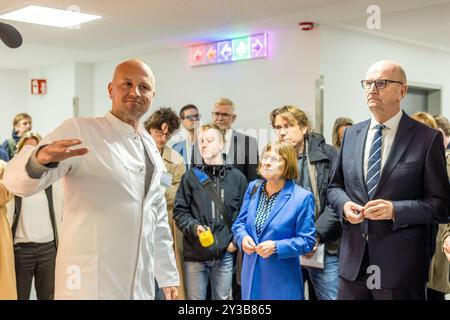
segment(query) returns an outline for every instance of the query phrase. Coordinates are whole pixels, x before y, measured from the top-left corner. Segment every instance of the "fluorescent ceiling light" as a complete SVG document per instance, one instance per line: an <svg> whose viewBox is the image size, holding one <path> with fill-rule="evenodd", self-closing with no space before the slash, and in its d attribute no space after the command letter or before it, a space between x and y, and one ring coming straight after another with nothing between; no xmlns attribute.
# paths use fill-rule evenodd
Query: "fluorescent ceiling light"
<svg viewBox="0 0 450 320"><path fill-rule="evenodd" d="M32 5L26 7L0 16L1 19L3 19L31 23L65 28L66 27L75 26L87 22L99 19L102 17L100 16L77 12L50 8Z"/></svg>

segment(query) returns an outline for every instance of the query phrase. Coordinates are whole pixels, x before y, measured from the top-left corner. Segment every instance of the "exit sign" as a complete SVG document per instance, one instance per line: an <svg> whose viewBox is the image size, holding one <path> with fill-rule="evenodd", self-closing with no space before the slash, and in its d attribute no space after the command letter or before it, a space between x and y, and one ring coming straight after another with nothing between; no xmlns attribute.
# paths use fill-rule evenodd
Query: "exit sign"
<svg viewBox="0 0 450 320"><path fill-rule="evenodd" d="M268 33L264 33L260 34L213 42L190 47L189 53L190 55L190 64L192 67L206 65L225 63L260 58L267 58L268 54Z"/></svg>

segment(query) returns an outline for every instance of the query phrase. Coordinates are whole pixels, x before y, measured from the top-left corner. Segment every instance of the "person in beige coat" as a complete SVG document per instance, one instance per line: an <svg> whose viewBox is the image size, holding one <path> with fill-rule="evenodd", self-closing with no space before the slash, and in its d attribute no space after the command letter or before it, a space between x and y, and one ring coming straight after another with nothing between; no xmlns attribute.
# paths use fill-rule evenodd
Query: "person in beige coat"
<svg viewBox="0 0 450 320"><path fill-rule="evenodd" d="M4 186L2 182L4 167L6 163L0 160L0 300L13 300L17 299L16 280L15 275L14 258L13 241L11 233L11 229L6 216L6 204L11 200L13 196Z"/></svg>
<svg viewBox="0 0 450 320"><path fill-rule="evenodd" d="M166 145L171 136L180 127L180 120L176 113L169 108L162 108L157 110L145 121L144 126L154 140L160 153L166 168L169 174L167 181L162 181L167 184L165 195L167 205L169 223L174 241L174 248L177 267L180 278L180 287L178 288L179 300L185 300L184 272L182 248L183 246L183 236L181 232L177 227L173 219L173 210L175 198L181 179L186 170L186 166L182 156L177 152Z"/></svg>
<svg viewBox="0 0 450 320"><path fill-rule="evenodd" d="M427 284L427 300L445 300L445 294L450 293L449 270L449 264L441 247L442 245L441 238L442 240L445 230L449 228L450 224L439 224L434 255L431 262L429 272L429 281ZM446 127L449 127L448 120L442 117L438 119L427 113L423 112L418 112L412 115L412 118L429 126L436 129L442 128L443 122L447 121ZM441 129L444 140L444 149L448 143L445 132ZM446 156L447 162L447 172L449 167L449 157ZM450 172L448 172L449 176L450 178ZM439 120L439 126L437 120Z"/></svg>
<svg viewBox="0 0 450 320"><path fill-rule="evenodd" d="M450 263L450 224L447 224L447 226L445 230L444 231L442 239L443 248L442 248L446 256L449 263Z"/></svg>

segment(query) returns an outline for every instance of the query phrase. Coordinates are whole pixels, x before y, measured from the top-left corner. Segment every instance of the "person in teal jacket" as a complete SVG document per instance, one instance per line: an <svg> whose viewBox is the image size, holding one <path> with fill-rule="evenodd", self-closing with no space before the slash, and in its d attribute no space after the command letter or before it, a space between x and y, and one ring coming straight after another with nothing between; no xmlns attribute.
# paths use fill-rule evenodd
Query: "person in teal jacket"
<svg viewBox="0 0 450 320"><path fill-rule="evenodd" d="M296 185L293 181L298 175L296 150L287 142L271 142L264 148L258 169L262 179L251 182L246 192L243 204L238 217L234 223L232 229L236 241L239 247L244 253L241 278L243 300L300 300L304 299L302 274L299 259L300 255L310 252L315 244L314 201L312 193Z"/></svg>

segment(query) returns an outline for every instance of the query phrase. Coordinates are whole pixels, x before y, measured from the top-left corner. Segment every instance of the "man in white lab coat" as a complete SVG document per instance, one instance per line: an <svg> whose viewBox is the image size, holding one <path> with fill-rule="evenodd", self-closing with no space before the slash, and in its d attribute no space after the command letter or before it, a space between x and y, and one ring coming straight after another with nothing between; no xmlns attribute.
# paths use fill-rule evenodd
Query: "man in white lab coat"
<svg viewBox="0 0 450 320"><path fill-rule="evenodd" d="M56 264L55 299L154 299L154 277L158 281L167 299L176 299L179 282L172 246L172 238L168 224L164 190L161 182L166 174L163 163L154 141L138 121L148 111L155 93L155 81L151 68L141 60L131 59L118 65L108 89L112 104L112 110L100 118L76 118L67 120L53 132L43 139L37 148L26 150L8 164L4 177L4 182L8 189L22 197L37 193L61 178L65 178L64 216Z"/></svg>

